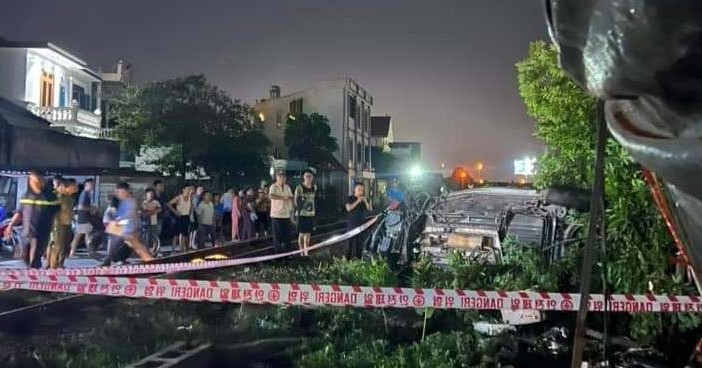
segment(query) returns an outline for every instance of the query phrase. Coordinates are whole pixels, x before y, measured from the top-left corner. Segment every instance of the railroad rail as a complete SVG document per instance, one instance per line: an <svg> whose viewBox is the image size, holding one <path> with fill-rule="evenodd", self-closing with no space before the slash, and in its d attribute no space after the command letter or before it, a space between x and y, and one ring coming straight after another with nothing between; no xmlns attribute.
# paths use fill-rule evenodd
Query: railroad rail
<svg viewBox="0 0 702 368"><path fill-rule="evenodd" d="M84 306L102 305L116 299L111 297L88 295L75 295L63 296L52 299L48 297L48 293L18 290L8 290L0 294L0 330L10 333L15 332L25 334L42 318L33 318L42 313L59 313L67 315L77 312ZM233 242L223 246L200 249L158 258L148 263L153 264L187 262L197 259L203 259L215 255L223 255L230 259L245 258L268 254L273 252L272 240L270 237L265 237L243 242ZM344 231L346 222L337 222L319 226L312 238L316 240L336 235ZM197 271L180 271L149 276L155 278L197 274ZM46 297L48 299L35 303L30 302L24 306L17 307L18 301L25 294L28 299ZM5 305L10 306L10 309L2 310Z"/></svg>

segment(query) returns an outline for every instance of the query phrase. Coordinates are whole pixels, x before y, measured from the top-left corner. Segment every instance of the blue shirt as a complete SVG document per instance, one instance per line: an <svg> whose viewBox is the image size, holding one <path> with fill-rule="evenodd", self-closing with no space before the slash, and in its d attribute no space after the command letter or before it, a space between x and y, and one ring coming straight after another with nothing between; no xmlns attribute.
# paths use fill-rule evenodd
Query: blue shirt
<svg viewBox="0 0 702 368"><path fill-rule="evenodd" d="M115 217L119 224L124 226L124 235L132 234L136 234L138 228L137 211L136 202L132 197L122 200L120 200Z"/></svg>

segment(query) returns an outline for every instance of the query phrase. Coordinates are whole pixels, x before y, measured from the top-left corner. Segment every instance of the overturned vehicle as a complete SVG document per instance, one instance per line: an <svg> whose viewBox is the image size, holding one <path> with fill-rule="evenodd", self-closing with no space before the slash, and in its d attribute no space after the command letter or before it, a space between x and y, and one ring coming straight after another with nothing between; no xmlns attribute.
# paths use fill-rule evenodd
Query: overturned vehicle
<svg viewBox="0 0 702 368"><path fill-rule="evenodd" d="M500 263L504 257L502 245L508 237L523 245L539 248L547 262L553 262L563 255L565 247L579 237L580 224L567 224L566 218L569 209L583 209L586 205L585 199L587 194L582 193L578 199L577 193L570 195L570 201L553 201L554 197L564 198L562 191L549 190L542 192L532 190L513 188L478 188L457 192L437 199L435 203L426 210L426 218L424 228L416 246L420 254L430 257L435 263L447 263L450 255L456 251L466 257L488 263Z"/></svg>

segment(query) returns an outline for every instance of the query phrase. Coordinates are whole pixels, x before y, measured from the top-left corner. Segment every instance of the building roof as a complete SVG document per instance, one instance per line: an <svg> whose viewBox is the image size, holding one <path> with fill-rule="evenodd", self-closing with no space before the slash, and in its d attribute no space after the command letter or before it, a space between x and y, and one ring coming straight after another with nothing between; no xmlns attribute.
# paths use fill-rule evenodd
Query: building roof
<svg viewBox="0 0 702 368"><path fill-rule="evenodd" d="M48 41L10 41L4 38L0 37L0 47L9 48L49 49L79 65L80 69L100 80L101 76L97 73L89 68L86 62L62 48Z"/></svg>
<svg viewBox="0 0 702 368"><path fill-rule="evenodd" d="M371 116L371 137L388 137L389 133L390 124L391 118L390 116Z"/></svg>

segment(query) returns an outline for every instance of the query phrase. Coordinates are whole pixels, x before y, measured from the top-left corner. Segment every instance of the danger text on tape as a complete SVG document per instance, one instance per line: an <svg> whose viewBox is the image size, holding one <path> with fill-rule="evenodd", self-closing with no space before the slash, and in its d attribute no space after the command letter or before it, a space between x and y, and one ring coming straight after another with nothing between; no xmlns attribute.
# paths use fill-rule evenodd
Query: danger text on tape
<svg viewBox="0 0 702 368"><path fill-rule="evenodd" d="M5 289L11 288L41 291L153 299L165 299L199 302L277 304L351 307L406 308L423 308L469 310L519 310L574 311L579 308L580 294L521 291L483 291L452 289L430 289L336 285L259 283L251 282L103 277L22 275L0 280L0 288ZM702 313L702 302L698 296L643 295L615 294L606 301L607 309L612 312L642 313L675 312ZM589 311L600 312L605 310L605 300L602 294L594 294L588 301Z"/></svg>

